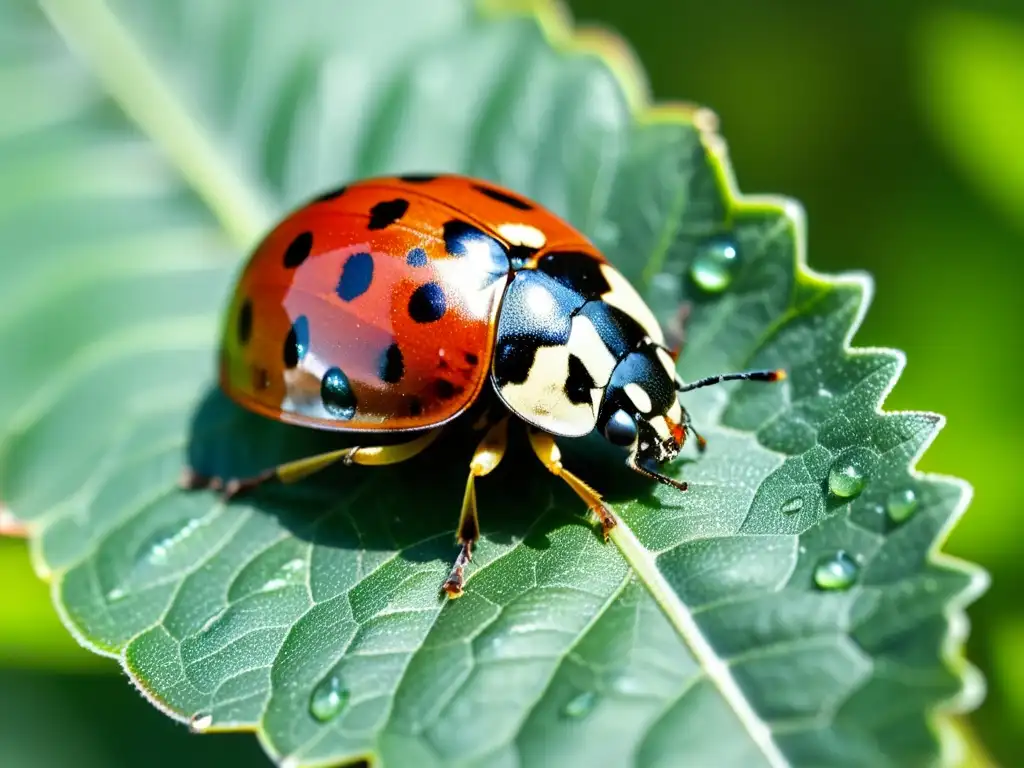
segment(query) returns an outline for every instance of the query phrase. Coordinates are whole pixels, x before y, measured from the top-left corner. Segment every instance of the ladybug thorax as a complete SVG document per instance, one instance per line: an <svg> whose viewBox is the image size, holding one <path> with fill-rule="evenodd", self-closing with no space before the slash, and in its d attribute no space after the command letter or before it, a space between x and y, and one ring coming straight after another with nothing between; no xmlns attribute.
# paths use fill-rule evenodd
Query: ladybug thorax
<svg viewBox="0 0 1024 768"><path fill-rule="evenodd" d="M665 351L663 334L651 310L623 276L595 252L557 251L541 255L531 267L518 272L508 284L499 313L491 381L508 409L529 423L558 436L580 437L596 429L613 443L630 447L641 460L667 461L677 454L683 442L682 411L676 396L674 359Z"/></svg>

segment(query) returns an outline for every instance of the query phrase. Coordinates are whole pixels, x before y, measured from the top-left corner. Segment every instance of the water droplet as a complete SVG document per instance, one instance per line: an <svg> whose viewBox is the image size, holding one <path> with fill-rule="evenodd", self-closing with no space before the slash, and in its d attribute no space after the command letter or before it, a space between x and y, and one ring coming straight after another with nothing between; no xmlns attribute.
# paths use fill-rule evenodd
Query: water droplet
<svg viewBox="0 0 1024 768"><path fill-rule="evenodd" d="M584 691L573 698L568 702L562 710L562 715L567 718L578 719L585 717L594 709L598 701L597 694L592 691Z"/></svg>
<svg viewBox="0 0 1024 768"><path fill-rule="evenodd" d="M843 498L852 498L857 496L866 486L870 469L868 458L864 454L857 452L851 452L850 454L838 457L833 463L830 469L828 479L829 489L833 495Z"/></svg>
<svg viewBox="0 0 1024 768"><path fill-rule="evenodd" d="M309 707L312 716L322 722L326 722L338 716L348 701L350 692L342 687L340 678L335 674L331 674L317 685L312 694Z"/></svg>
<svg viewBox="0 0 1024 768"><path fill-rule="evenodd" d="M647 689L638 677L627 675L623 675L614 680L614 690L619 693L626 695L642 695Z"/></svg>
<svg viewBox="0 0 1024 768"><path fill-rule="evenodd" d="M857 563L844 550L839 550L833 555L820 561L814 570L814 582L819 588L827 590L839 590L849 588L853 583L859 570Z"/></svg>
<svg viewBox="0 0 1024 768"><path fill-rule="evenodd" d="M803 508L804 502L803 498L798 496L789 499L780 507L783 514L794 514L798 512Z"/></svg>
<svg viewBox="0 0 1024 768"><path fill-rule="evenodd" d="M152 537L149 544L142 548L142 558L150 563L157 564L166 561L171 551L188 538L203 525L203 520L199 518L194 518L187 521L184 526L175 528L169 533L162 531Z"/></svg>
<svg viewBox="0 0 1024 768"><path fill-rule="evenodd" d="M200 633L205 633L210 631L213 627L227 612L227 608L223 608L208 618L204 623L200 629Z"/></svg>
<svg viewBox="0 0 1024 768"><path fill-rule="evenodd" d="M213 720L212 714L206 713L198 713L191 718L190 723L190 728L195 732L203 732L212 726Z"/></svg>
<svg viewBox="0 0 1024 768"><path fill-rule="evenodd" d="M295 558L283 564L278 570L278 574L263 584L260 591L266 592L275 591L301 582L305 566L305 561L300 558Z"/></svg>
<svg viewBox="0 0 1024 768"><path fill-rule="evenodd" d="M833 397L833 393L825 387L819 387L817 391L817 396L821 398L828 399Z"/></svg>
<svg viewBox="0 0 1024 768"><path fill-rule="evenodd" d="M105 597L108 602L116 602L126 597L127 593L125 589L121 587L115 587L106 593Z"/></svg>
<svg viewBox="0 0 1024 768"><path fill-rule="evenodd" d="M887 503L887 509L890 519L895 522L900 523L910 518L916 510L918 505L918 500L914 491L910 488L893 492L889 497Z"/></svg>
<svg viewBox="0 0 1024 768"><path fill-rule="evenodd" d="M736 245L732 240L725 238L714 238L704 243L692 264L690 270L690 275L693 281L701 288L706 291L716 293L725 290L731 282L738 259L738 250Z"/></svg>

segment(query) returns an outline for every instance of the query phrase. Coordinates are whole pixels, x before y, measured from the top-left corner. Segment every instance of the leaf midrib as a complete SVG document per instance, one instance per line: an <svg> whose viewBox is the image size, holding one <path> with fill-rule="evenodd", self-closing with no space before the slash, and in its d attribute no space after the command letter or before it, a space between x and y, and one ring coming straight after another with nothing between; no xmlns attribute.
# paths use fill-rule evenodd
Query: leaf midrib
<svg viewBox="0 0 1024 768"><path fill-rule="evenodd" d="M82 56L116 103L167 156L193 189L211 209L233 243L241 249L249 248L275 216L268 195L257 189L252 179L245 179L223 159L227 156L177 99L166 81L148 59L129 31L111 11L103 0L40 0L40 4L55 27L71 48Z"/></svg>
<svg viewBox="0 0 1024 768"><path fill-rule="evenodd" d="M138 43L102 0L39 0L50 20L72 48L76 48L104 85L113 100L167 156L193 190L211 210L232 242L241 250L250 248L274 219L273 206L267 202L268 196L222 158L226 155L181 104L160 73L146 57ZM611 537L629 566L637 575L697 661L701 669L733 711L770 766L786 766L788 762L773 741L767 724L758 716L734 680L725 661L716 654L687 606L680 600L658 568L653 554L644 547L621 518Z"/></svg>

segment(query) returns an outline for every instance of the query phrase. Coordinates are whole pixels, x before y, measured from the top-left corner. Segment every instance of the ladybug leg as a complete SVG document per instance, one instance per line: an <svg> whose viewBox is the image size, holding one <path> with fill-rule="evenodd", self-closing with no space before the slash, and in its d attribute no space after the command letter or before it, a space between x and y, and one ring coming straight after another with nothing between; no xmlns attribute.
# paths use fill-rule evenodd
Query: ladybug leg
<svg viewBox="0 0 1024 768"><path fill-rule="evenodd" d="M617 520L613 512L603 501L601 496L592 488L562 466L559 448L550 434L534 428L529 428L528 435L531 446L538 458L548 471L564 480L588 506L601 522L604 539L607 541L610 532L617 524Z"/></svg>
<svg viewBox="0 0 1024 768"><path fill-rule="evenodd" d="M434 429L409 442L389 446L351 447L316 455L285 463L247 478L233 478L226 481L216 478L206 478L187 470L183 475L181 484L185 489L206 488L220 490L227 499L270 481L274 480L287 484L295 483L337 462L374 466L380 466L399 463L415 457L436 440L442 430Z"/></svg>
<svg viewBox="0 0 1024 768"><path fill-rule="evenodd" d="M508 418L506 417L490 427L478 446L470 463L470 472L467 482L458 529L457 537L461 550L443 587L448 596L453 599L461 596L463 592L465 569L472 557L472 549L479 536L479 528L475 487L476 478L489 474L499 465L505 454L508 434Z"/></svg>

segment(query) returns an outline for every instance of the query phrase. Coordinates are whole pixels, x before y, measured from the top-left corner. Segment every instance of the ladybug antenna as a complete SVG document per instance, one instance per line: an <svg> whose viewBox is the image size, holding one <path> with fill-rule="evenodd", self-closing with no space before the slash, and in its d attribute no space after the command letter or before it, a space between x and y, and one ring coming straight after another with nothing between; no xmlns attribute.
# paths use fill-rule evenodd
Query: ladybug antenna
<svg viewBox="0 0 1024 768"><path fill-rule="evenodd" d="M785 370L781 369L766 370L737 373L723 374L707 377L685 385L677 379L676 388L678 392L686 392L728 381L739 380L773 382L784 380L786 376Z"/></svg>
<svg viewBox="0 0 1024 768"><path fill-rule="evenodd" d="M632 469L640 474L681 491L686 491L688 487L686 482L677 481L662 474L656 471L643 466L638 463L634 454L627 459L627 465Z"/></svg>

